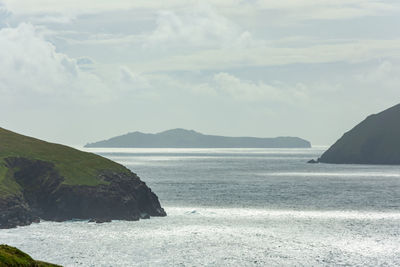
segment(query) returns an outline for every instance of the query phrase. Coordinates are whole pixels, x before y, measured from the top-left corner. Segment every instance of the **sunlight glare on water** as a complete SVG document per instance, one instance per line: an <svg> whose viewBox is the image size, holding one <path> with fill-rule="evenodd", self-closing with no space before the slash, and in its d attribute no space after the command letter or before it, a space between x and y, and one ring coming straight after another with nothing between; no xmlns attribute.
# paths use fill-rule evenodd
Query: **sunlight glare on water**
<svg viewBox="0 0 400 267"><path fill-rule="evenodd" d="M16 246L38 259L69 266L261 266L303 265L311 266L341 265L392 266L400 265L400 166L380 166L305 164L307 160L318 157L322 153L321 149L109 149L94 149L96 153L125 164L141 177L159 197L168 214L166 218L153 218L136 222L113 221L112 223L96 224L83 221L73 221L61 223L43 222L26 227L0 231L0 242Z"/></svg>

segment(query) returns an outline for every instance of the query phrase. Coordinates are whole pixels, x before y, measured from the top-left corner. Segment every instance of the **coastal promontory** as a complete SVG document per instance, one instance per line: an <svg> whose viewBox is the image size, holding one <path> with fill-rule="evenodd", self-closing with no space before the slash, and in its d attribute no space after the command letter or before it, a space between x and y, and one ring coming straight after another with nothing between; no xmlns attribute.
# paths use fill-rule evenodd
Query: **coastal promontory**
<svg viewBox="0 0 400 267"><path fill-rule="evenodd" d="M9 228L26 225L42 220L59 221L64 221L72 219L78 219L99 221L120 220L137 220L151 216L166 216L165 212L161 206L157 196L151 190L137 175L121 165L112 161L92 153L83 152L67 146L47 142L15 133L0 127L0 228Z"/></svg>
<svg viewBox="0 0 400 267"><path fill-rule="evenodd" d="M347 164L373 164L400 165L400 104L399 104L377 114L371 115L352 129L346 133L319 158L318 162L326 163Z"/></svg>

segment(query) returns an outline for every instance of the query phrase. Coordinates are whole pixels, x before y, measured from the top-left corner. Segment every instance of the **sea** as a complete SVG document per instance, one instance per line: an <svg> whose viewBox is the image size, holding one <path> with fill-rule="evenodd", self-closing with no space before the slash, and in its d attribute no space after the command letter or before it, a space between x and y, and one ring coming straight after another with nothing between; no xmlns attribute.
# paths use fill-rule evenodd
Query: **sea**
<svg viewBox="0 0 400 267"><path fill-rule="evenodd" d="M400 266L400 166L306 164L308 160L318 158L327 147L316 147L308 149L114 149L107 148L85 149L121 163L139 175L158 196L168 215L135 222L117 221L99 224L76 220L61 223L44 221L40 223L14 229L0 230L0 242L15 246L30 254L33 258L66 266Z"/></svg>

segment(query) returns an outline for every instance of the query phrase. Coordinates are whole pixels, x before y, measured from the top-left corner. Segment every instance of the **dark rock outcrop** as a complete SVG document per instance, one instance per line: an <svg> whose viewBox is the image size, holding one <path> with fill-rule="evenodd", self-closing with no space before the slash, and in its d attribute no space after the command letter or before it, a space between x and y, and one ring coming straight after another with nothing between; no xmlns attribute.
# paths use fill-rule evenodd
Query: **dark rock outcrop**
<svg viewBox="0 0 400 267"><path fill-rule="evenodd" d="M24 199L22 196L11 196L6 198L0 198L0 228L13 228L17 226L25 226L30 224L34 222L39 222L39 217L34 215L31 210L28 203Z"/></svg>
<svg viewBox="0 0 400 267"><path fill-rule="evenodd" d="M45 161L28 159L20 157L10 157L5 159L8 168L12 171L14 179L22 189L20 195L0 199L0 228L7 228L28 225L41 219L55 221L64 221L74 219L82 219L87 220L92 219L96 221L125 220L133 221L138 220L145 214L152 216L166 216L165 212L161 207L157 197L135 173L102 172L99 178L107 183L94 186L82 185L73 185L63 184L63 178L58 172L53 164Z"/></svg>
<svg viewBox="0 0 400 267"><path fill-rule="evenodd" d="M346 133L317 160L324 163L349 164L375 164L400 165L400 104L388 109L380 113L369 116L362 122Z"/></svg>
<svg viewBox="0 0 400 267"><path fill-rule="evenodd" d="M112 221L111 219L102 219L96 218L98 219L91 219L90 218L89 223L95 223L99 224L104 223L108 223Z"/></svg>

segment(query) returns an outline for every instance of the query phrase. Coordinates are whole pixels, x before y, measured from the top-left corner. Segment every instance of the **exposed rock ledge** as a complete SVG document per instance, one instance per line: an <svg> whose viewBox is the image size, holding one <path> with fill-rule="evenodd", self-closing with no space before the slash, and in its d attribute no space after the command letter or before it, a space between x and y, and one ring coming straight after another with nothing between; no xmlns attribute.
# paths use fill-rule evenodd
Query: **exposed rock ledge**
<svg viewBox="0 0 400 267"><path fill-rule="evenodd" d="M106 172L101 173L99 179L108 183L94 186L80 185L71 185L63 184L63 179L52 163L39 160L33 160L21 157L9 157L4 160L8 168L21 189L19 194L4 197L0 197L0 228L9 228L28 225L41 219L55 221L64 221L74 219L79 219L100 221L121 220L133 221L152 216L166 216L165 212L161 207L157 197L136 174L129 172L124 173Z"/></svg>

